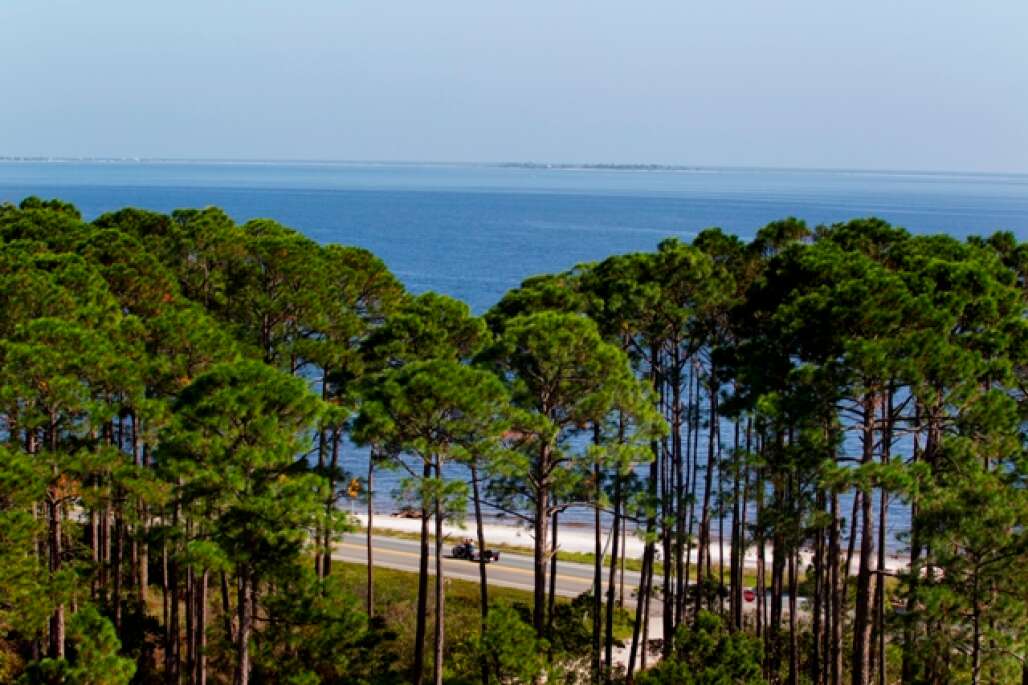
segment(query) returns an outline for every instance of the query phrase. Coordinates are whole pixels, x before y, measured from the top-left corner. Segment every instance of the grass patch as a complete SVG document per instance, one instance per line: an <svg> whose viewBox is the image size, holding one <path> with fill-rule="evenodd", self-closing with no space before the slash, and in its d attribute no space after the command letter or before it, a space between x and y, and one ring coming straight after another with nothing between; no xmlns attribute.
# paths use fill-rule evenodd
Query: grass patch
<svg viewBox="0 0 1028 685"><path fill-rule="evenodd" d="M409 668L414 646L417 604L417 573L377 567L374 573L374 612L395 634L394 650L401 660L400 668ZM463 664L475 665L470 650L472 641L478 635L480 623L479 586L477 582L447 577L445 581L446 595L445 614L446 660L454 668L460 670ZM366 602L366 566L335 561L331 570L362 602ZM489 607L509 606L527 611L532 605L532 592L510 588L489 586ZM575 614L568 598L558 597L556 603L573 616L574 626L562 626L561 631L578 630L591 631L591 620L587 615ZM620 610L615 615L615 637L620 640L630 639L633 623L631 612ZM433 633L434 578L429 579L426 658L431 662L431 645Z"/></svg>

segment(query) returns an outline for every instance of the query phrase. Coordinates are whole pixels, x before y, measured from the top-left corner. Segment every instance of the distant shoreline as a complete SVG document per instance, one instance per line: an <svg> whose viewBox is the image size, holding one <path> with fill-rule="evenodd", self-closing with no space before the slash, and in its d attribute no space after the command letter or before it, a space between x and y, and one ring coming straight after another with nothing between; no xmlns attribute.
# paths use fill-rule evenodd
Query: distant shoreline
<svg viewBox="0 0 1028 685"><path fill-rule="evenodd" d="M963 177L1007 177L1028 179L1028 171L973 171L950 169L891 169L824 167L703 164L677 164L594 162L495 161L383 160L349 160L341 159L197 157L189 158L133 156L4 155L0 155L0 163L69 164L152 164L269 166L284 165L381 167L395 166L516 169L546 171L668 172L687 173L729 173L733 172L800 173L815 173L849 175Z"/></svg>

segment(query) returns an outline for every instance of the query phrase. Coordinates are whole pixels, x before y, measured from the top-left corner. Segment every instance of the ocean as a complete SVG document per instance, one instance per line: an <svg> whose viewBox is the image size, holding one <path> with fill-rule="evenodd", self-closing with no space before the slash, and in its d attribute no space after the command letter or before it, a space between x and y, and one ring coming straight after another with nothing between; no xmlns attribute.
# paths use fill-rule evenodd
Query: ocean
<svg viewBox="0 0 1028 685"><path fill-rule="evenodd" d="M688 240L705 227L717 226L747 239L769 221L795 215L813 225L875 215L915 232L943 232L959 237L1008 229L1023 239L1028 237L1028 176L1014 175L699 168L691 169L623 169L431 164L140 162L7 162L0 162L0 201L17 201L29 194L66 199L76 204L87 218L128 205L161 211L184 207L221 206L238 221L269 216L320 241L358 245L374 251L412 291L433 290L460 298L481 313L528 275L559 271L613 254L652 249L666 236Z"/></svg>
<svg viewBox="0 0 1028 685"><path fill-rule="evenodd" d="M59 198L75 203L87 219L128 205L164 212L183 207L220 206L239 222L258 217L270 217L319 241L357 245L374 251L413 292L432 290L460 298L480 314L528 275L560 271L613 254L652 249L665 237L689 240L705 227L718 226L747 240L769 221L793 215L815 225L874 215L916 233L946 233L960 238L1006 230L1028 240L1028 175L714 168L581 168L538 165L109 161L0 161L0 202L17 202L27 195ZM375 504L383 511L393 510L400 476L383 473ZM366 472L366 454L352 447L347 462L356 474ZM906 528L906 507L890 507L896 533ZM588 511L568 512L569 520L588 521Z"/></svg>

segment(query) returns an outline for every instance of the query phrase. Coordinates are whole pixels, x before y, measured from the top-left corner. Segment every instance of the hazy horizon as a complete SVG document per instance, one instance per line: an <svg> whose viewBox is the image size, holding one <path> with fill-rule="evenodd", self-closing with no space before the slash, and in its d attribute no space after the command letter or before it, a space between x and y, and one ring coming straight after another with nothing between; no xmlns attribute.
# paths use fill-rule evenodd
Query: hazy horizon
<svg viewBox="0 0 1028 685"><path fill-rule="evenodd" d="M661 166L995 173L1028 173L1028 50L1023 39L1028 3L1004 0L979 6L918 0L900 4L877 0L852 6L829 6L810 0L773 4L744 0L725 6L689 6L663 0L636 7L605 0L497 6L459 0L443 5L344 3L316 0L294 8L274 3L188 0L172 5L146 5L116 0L97 5L59 0L0 4L0 88L11 96L0 110L0 157L424 163L656 164Z"/></svg>
<svg viewBox="0 0 1028 685"><path fill-rule="evenodd" d="M775 166L698 163L693 164L679 163L531 160L467 160L409 159L367 159L228 157L123 157L103 155L81 157L66 155L0 155L0 163L37 163L160 164L262 165L441 166L468 167L517 167L559 170L656 171L733 171L804 172L898 175L956 175L1028 177L1028 171L1005 171L949 169Z"/></svg>

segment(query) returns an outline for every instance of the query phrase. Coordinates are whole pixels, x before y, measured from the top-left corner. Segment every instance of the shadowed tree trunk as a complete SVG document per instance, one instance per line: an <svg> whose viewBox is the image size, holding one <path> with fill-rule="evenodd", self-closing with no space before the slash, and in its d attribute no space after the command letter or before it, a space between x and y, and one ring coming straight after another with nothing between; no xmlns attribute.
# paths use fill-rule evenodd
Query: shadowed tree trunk
<svg viewBox="0 0 1028 685"><path fill-rule="evenodd" d="M824 591L824 532L823 527L818 527L815 531L815 538L813 562L814 585L810 659L808 664L810 681L816 685L822 685L821 672L824 657L822 631L824 625L823 614L825 606L823 601ZM825 505L823 492L818 488L815 501L815 510L819 512L823 511Z"/></svg>
<svg viewBox="0 0 1028 685"><path fill-rule="evenodd" d="M223 626L226 637L229 642L235 642L236 638L232 619L233 613L230 606L229 591L227 575L224 571L220 571L220 584L222 611Z"/></svg>
<svg viewBox="0 0 1028 685"><path fill-rule="evenodd" d="M649 630L651 610L651 604L653 577L653 559L651 559L651 565L646 580L646 591L644 595L644 620L642 628L642 635L640 661L640 666L643 671L647 670L649 636Z"/></svg>
<svg viewBox="0 0 1028 685"><path fill-rule="evenodd" d="M427 502L423 498L421 512L420 557L419 564L418 593L412 683L416 685L420 685L423 681L425 642L427 614L428 574L429 552L429 521L430 513ZM431 464L426 461L423 468L423 478L426 482L432 475Z"/></svg>
<svg viewBox="0 0 1028 685"><path fill-rule="evenodd" d="M600 682L601 666L601 622L602 600L602 577L603 555L601 536L601 516L600 503L602 490L601 485L601 469L599 461L594 461L593 468L594 527L594 568L593 591L592 642L592 656L591 671L592 682L596 683ZM597 423L594 427L594 444L599 445L600 441L600 427Z"/></svg>
<svg viewBox="0 0 1028 685"><path fill-rule="evenodd" d="M180 637L179 577L176 544L166 561L168 617L165 634L165 681L170 685L178 682L179 671ZM177 501L173 508L172 521L173 528L178 526L180 511ZM242 616L240 613L240 650L243 646L242 635L243 631ZM243 658L243 651L239 652L239 659ZM246 685L244 680L240 685Z"/></svg>
<svg viewBox="0 0 1028 685"><path fill-rule="evenodd" d="M872 499L870 491L863 492L860 509L861 523L861 537L853 632L853 648L851 670L853 685L869 685L869 662L871 622L871 598L873 590L872 557L874 542L872 522ZM863 447L862 464L868 465L873 461L875 416L875 396L869 392L864 396L863 417Z"/></svg>
<svg viewBox="0 0 1028 685"><path fill-rule="evenodd" d="M901 682L912 682L915 675L915 667L914 642L917 628L909 622L904 628L903 637L901 675ZM912 498L910 506L910 520L911 524L910 539L910 555L909 568L914 569L919 569L922 549L920 531L921 527L918 512L918 500L916 496ZM917 400L914 411L914 428L912 458L911 462L915 464L920 460L921 454L920 444L922 427L921 422L921 403ZM919 573L911 573L909 581L909 590L906 606L907 614L912 614L916 607L916 596L919 584Z"/></svg>
<svg viewBox="0 0 1028 685"><path fill-rule="evenodd" d="M549 593L547 599L547 622L546 631L548 636L552 636L553 626L555 615L556 584L558 565L558 558L557 554L558 546L558 522L559 512L555 510L552 516L552 521L551 542L549 559L550 563L549 580Z"/></svg>
<svg viewBox="0 0 1028 685"><path fill-rule="evenodd" d="M209 577L209 570L205 568L198 578L198 586L196 594L196 675L195 682L199 685L206 685L207 674L206 637L207 611L207 593Z"/></svg>
<svg viewBox="0 0 1028 685"><path fill-rule="evenodd" d="M664 439L660 453L660 524L662 548L663 570L661 585L662 619L662 635L672 635L674 631L673 623L674 617L674 595L671 575L674 569L673 537L673 513L671 480L674 472L673 451L669 454L669 444ZM669 413L667 406L667 385L661 377L660 386L661 405L664 409L665 418ZM664 640L662 644L662 653L665 657L670 656L671 640Z"/></svg>
<svg viewBox="0 0 1028 685"><path fill-rule="evenodd" d="M742 505L740 455L740 428L738 418L735 423L732 463L732 499L733 509L732 514L730 554L730 578L729 583L731 587L730 606L731 619L729 624L734 631L742 628L742 607L743 599L742 576L742 530L741 517Z"/></svg>
<svg viewBox="0 0 1028 685"><path fill-rule="evenodd" d="M374 499L374 478L375 452L373 447L369 456L367 493L367 517L366 540L367 564L366 593L366 611L370 619L374 614L374 564L373 541Z"/></svg>
<svg viewBox="0 0 1028 685"><path fill-rule="evenodd" d="M829 543L829 554L831 610L832 619L830 657L831 661L830 676L830 685L841 685L842 675L842 637L844 617L842 613L843 601L843 592L840 563L841 547L840 543L841 531L841 523L839 517L839 493L833 490L831 494L831 516L832 520Z"/></svg>
<svg viewBox="0 0 1028 685"><path fill-rule="evenodd" d="M619 546L621 530L621 487L622 477L619 469L615 474L614 487L614 504L612 537L613 536L607 595L606 612L604 668L606 672L606 679L609 683L612 668L614 635L613 634L613 623L615 607L616 578L618 558L620 553Z"/></svg>
<svg viewBox="0 0 1028 685"><path fill-rule="evenodd" d="M627 678L629 683L634 682L634 676L640 639L641 629L644 621L646 621L644 596L646 592L646 581L652 561L653 546L648 542L645 546L636 603L636 612L627 670Z"/></svg>
<svg viewBox="0 0 1028 685"><path fill-rule="evenodd" d="M326 519L324 531L319 525L315 530L314 563L316 576L320 579L324 578L324 572L323 557L328 553L326 542L328 535L328 525ZM325 426L321 426L318 431L317 450L318 455L317 466L317 473L326 477L326 468L328 445ZM321 381L321 400L326 403L328 397L327 370L323 370ZM334 494L330 487L326 508L326 514L331 506Z"/></svg>
<svg viewBox="0 0 1028 685"><path fill-rule="evenodd" d="M639 591L637 598L636 617L629 660L628 674L630 682L633 678L633 669L636 662L636 657L640 644L640 636L642 643L641 665L645 669L646 657L646 633L648 629L649 618L648 609L648 599L652 584L655 545L654 536L656 526L655 515L655 510L652 505L656 503L656 489L658 477L656 456L659 448L658 444L654 441L652 448L655 458L650 462L649 481L649 492L651 504L648 508L646 537Z"/></svg>
<svg viewBox="0 0 1028 685"><path fill-rule="evenodd" d="M185 566L185 591L184 595L185 611L186 657L185 661L187 678L191 683L194 677L195 665L196 628L194 620L194 613L196 608L194 591L195 577L194 569L190 563ZM186 539L190 539L192 535L190 530L191 524L187 523Z"/></svg>
<svg viewBox="0 0 1028 685"><path fill-rule="evenodd" d="M49 569L52 577L61 571L63 557L63 541L61 496L59 471L55 462L51 470L51 483L47 490L47 504L49 523ZM63 604L58 604L54 609L49 621L49 657L54 658L65 658L65 616ZM50 459L55 459L57 450L57 420L55 415L51 413L45 441L51 452Z"/></svg>
<svg viewBox="0 0 1028 685"><path fill-rule="evenodd" d="M236 685L249 685L250 663L249 645L253 622L253 596L252 577L247 567L242 566L237 569L238 595L237 605L238 619L237 655L237 661L235 681Z"/></svg>
<svg viewBox="0 0 1028 685"><path fill-rule="evenodd" d="M712 477L715 463L715 435L718 430L717 417L717 392L713 365L711 365L710 376L708 383L708 398L709 406L707 459L704 474L704 490L699 533L699 546L697 556L697 585L703 586L710 563L710 505L713 481ZM694 611L697 616L702 608L704 593L699 590L696 595Z"/></svg>
<svg viewBox="0 0 1028 685"><path fill-rule="evenodd" d="M686 381L687 393L684 422L686 427L683 453L681 436L682 412L680 387L676 395L676 405L678 429L674 431L674 437L678 439L677 446L681 472L679 476L679 487L677 501L676 521L678 537L678 546L676 558L676 578L675 627L679 626L684 619L689 573L688 567L691 547L689 521L687 513L691 500L690 489L692 484L691 477L692 440L693 424L691 417L693 398L693 376L690 365L690 372Z"/></svg>
<svg viewBox="0 0 1028 685"><path fill-rule="evenodd" d="M797 559L798 551L794 549L789 551L788 561L789 607L789 681L790 685L798 685L800 668L799 659L798 629L797 616L797 592L798 588L797 575Z"/></svg>
<svg viewBox="0 0 1028 685"><path fill-rule="evenodd" d="M133 570L132 579L136 586L137 613L141 616L145 615L147 600L148 572L148 545L146 541L146 533L148 525L146 506L143 498L139 497L136 502L136 512L138 520L135 531L132 537L131 550ZM141 469L146 467L146 447L139 442L139 416L133 413L131 419L131 438L134 464Z"/></svg>
<svg viewBox="0 0 1028 685"><path fill-rule="evenodd" d="M443 565L443 525L444 513L441 500L437 493L434 504L435 514L435 621L434 658L434 685L443 685L443 668L445 629L445 583ZM441 482L442 476L442 457L437 455L436 472L437 477Z"/></svg>
<svg viewBox="0 0 1028 685"><path fill-rule="evenodd" d="M533 564L534 576L533 599L533 625L539 638L545 635L545 622L547 557L546 553L548 536L549 512L549 477L550 445L543 443L540 448L540 456L535 475L538 486L535 503L534 532L534 555Z"/></svg>
<svg viewBox="0 0 1028 685"><path fill-rule="evenodd" d="M876 647L877 655L878 685L887 685L885 613L885 592L886 548L888 495L886 490L883 486L880 491L878 538L878 560L877 567L879 574L875 588L876 600L876 615L875 626L877 641ZM881 464L886 465L890 462L892 435L893 409L893 394L889 389L882 411Z"/></svg>
<svg viewBox="0 0 1028 685"><path fill-rule="evenodd" d="M336 475L339 464L339 451L341 436L339 429L335 428L332 433L332 443L328 482L329 497L326 503L326 522L330 518L336 505ZM322 579L331 576L332 564L332 535L330 526L326 525L323 535L323 542Z"/></svg>
<svg viewBox="0 0 1028 685"><path fill-rule="evenodd" d="M757 529L757 580L756 596L757 608L756 635L763 638L766 650L766 605L767 601L766 584L766 539L763 520L765 515L765 483L762 468L758 468L756 475L756 507ZM760 440L759 450L763 451L763 440Z"/></svg>
<svg viewBox="0 0 1028 685"><path fill-rule="evenodd" d="M61 570L62 548L62 526L60 506L58 499L58 493L55 485L49 490L47 503L49 523L49 568L52 575L56 575ZM51 616L49 626L49 647L48 651L50 658L59 659L65 657L65 632L64 609L63 604L57 604ZM53 475L56 480L56 467Z"/></svg>
<svg viewBox="0 0 1028 685"><path fill-rule="evenodd" d="M682 421L682 399L683 365L680 348L676 345L673 350L671 388L672 392L671 423L671 439L673 474L674 483L670 500L672 502L674 523L674 583L672 601L670 605L672 614L672 634L681 622L683 613L684 575L685 518L684 510L687 470L683 458ZM671 566L671 558L666 561Z"/></svg>
<svg viewBox="0 0 1028 685"><path fill-rule="evenodd" d="M473 459L470 464L472 479L473 499L479 551L483 553L486 549L480 495L480 489L477 466L477 461ZM480 589L480 605L481 619L480 634L484 637L489 605L486 563L479 563ZM489 675L490 671L488 657L483 655L481 666L483 685L489 685Z"/></svg>

